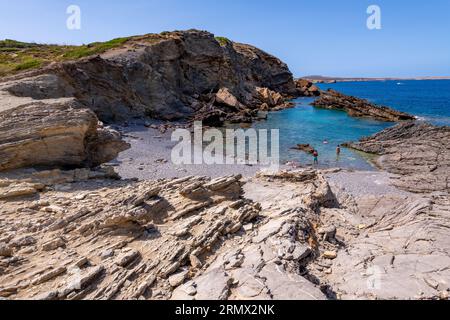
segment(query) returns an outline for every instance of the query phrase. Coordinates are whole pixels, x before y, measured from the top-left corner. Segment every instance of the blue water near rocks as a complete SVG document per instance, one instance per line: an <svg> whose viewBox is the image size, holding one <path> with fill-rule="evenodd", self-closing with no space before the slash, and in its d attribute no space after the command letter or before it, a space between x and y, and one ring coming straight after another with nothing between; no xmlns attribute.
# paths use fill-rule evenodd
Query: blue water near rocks
<svg viewBox="0 0 450 320"><path fill-rule="evenodd" d="M415 115L422 119L437 125L450 125L450 80L436 80L418 81L410 80L406 81L400 80L401 81L359 82L354 82L330 84L323 84L319 85L321 89L325 90L331 88L346 94L366 99L374 103L387 106L395 109Z"/></svg>
<svg viewBox="0 0 450 320"><path fill-rule="evenodd" d="M270 113L268 120L254 124L256 129L280 129L280 157L282 162L295 161L303 165L309 165L313 164L313 158L303 152L291 149L298 144L310 144L319 151L319 161L321 167L339 167L363 170L373 170L366 155L343 148L340 158L336 156L336 148L338 144L351 141L356 141L363 137L371 135L394 125L394 123L379 122L374 120L349 117L345 112L315 108L309 105L314 100L310 98L300 98L293 101L297 104L296 108ZM322 89L332 88L346 94L367 99L375 103L385 105L417 116L423 119L438 125L450 125L450 81L444 80L437 81L397 81L375 82L354 82L320 85Z"/></svg>

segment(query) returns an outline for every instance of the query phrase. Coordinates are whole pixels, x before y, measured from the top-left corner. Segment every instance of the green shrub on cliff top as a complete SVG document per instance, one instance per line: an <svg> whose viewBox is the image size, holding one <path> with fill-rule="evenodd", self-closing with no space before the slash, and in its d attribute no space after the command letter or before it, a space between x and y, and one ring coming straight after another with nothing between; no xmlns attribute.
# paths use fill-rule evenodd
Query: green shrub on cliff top
<svg viewBox="0 0 450 320"><path fill-rule="evenodd" d="M119 47L126 43L131 37L127 37L125 38L119 38L111 40L107 42L98 42L87 45L80 46L78 47L74 47L66 52L63 57L65 59L77 59L88 56L93 55L100 54L112 49Z"/></svg>
<svg viewBox="0 0 450 320"><path fill-rule="evenodd" d="M215 38L219 43L221 46L225 46L229 43L231 43L231 40L227 39L229 38L223 37L215 37Z"/></svg>
<svg viewBox="0 0 450 320"><path fill-rule="evenodd" d="M77 59L92 55L100 54L115 48L120 47L126 43L131 37L113 39L113 40L105 42L98 42L87 45L77 46L45 45L46 44L26 43L8 39L0 41L0 76L3 76L26 70L35 69L47 65L52 62L64 61Z"/></svg>

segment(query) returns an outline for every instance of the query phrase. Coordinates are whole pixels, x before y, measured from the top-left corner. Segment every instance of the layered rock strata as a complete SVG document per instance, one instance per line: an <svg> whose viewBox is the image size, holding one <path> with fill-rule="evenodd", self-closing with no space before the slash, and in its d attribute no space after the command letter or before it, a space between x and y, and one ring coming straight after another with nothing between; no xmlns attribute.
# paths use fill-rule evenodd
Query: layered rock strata
<svg viewBox="0 0 450 320"><path fill-rule="evenodd" d="M113 130L100 125L96 116L91 110L85 108L72 99L59 99L48 101L36 101L25 103L0 113L0 171L26 167L94 167L111 160L117 157L118 153L127 149L129 145L121 140L120 134Z"/></svg>
<svg viewBox="0 0 450 320"><path fill-rule="evenodd" d="M398 178L393 181L393 183L403 189L414 192L421 193L427 193L437 191L449 192L450 188L449 182L450 162L450 127L438 127L430 124L418 122L408 122L385 130L371 137L362 139L360 142L347 144L348 147L361 151L380 156L375 159L375 163L383 169L392 173L398 174Z"/></svg>
<svg viewBox="0 0 450 320"><path fill-rule="evenodd" d="M335 110L343 110L353 117L367 117L382 121L394 122L410 120L415 120L415 117L406 113L400 112L385 106L379 106L369 102L369 101L350 96L345 95L334 90L330 89L327 91L322 91L320 97L313 102L312 105L317 107Z"/></svg>
<svg viewBox="0 0 450 320"><path fill-rule="evenodd" d="M136 182L105 179L107 173L85 171L71 172L39 172L5 177L1 179L0 296L7 299L181 299L185 300L284 299L445 299L450 289L448 266L448 198L438 194L430 196L395 192L383 195L368 192L356 194L327 181L336 171L321 172L310 170L261 174L243 184L239 175L213 179L190 177L180 179Z"/></svg>
<svg viewBox="0 0 450 320"><path fill-rule="evenodd" d="M70 180L74 175L64 174L57 184L50 184L56 181L55 172L40 172L41 177L47 177L47 183L39 186L34 193L8 194L1 199L0 276L0 296L9 299L234 299L242 298L305 299L326 299L319 287L302 277L298 270L299 263L307 263L314 249L307 243L314 234L307 212L311 213L308 200L298 208L272 219L270 214L261 210L260 204L244 197L240 176L231 176L212 180L207 178L189 177L181 179L140 182L105 180ZM17 186L31 180L23 177L14 181L10 178L1 183ZM311 184L303 194L306 200L311 198L309 191L317 188Z"/></svg>
<svg viewBox="0 0 450 320"><path fill-rule="evenodd" d="M271 109L285 104L284 97L298 96L298 91L287 65L268 53L249 45L229 41L220 42L212 34L204 31L190 30L130 38L123 46L108 51L100 55L85 58L71 62L58 63L39 70L4 78L1 90L5 90L15 96L41 99L74 97L82 104L95 112L99 119L106 123L126 122L138 118L150 117L168 120L185 120L197 115L209 116L207 112L223 113L227 116L251 117L265 102ZM261 95L259 88L271 91Z"/></svg>

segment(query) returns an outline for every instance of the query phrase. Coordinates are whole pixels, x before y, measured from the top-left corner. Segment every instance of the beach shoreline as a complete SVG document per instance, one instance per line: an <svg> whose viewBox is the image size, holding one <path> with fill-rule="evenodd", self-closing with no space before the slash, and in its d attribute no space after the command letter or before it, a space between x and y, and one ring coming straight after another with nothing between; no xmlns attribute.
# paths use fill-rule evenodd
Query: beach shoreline
<svg viewBox="0 0 450 320"><path fill-rule="evenodd" d="M172 163L171 154L173 148L178 142L171 141L172 130L162 133L157 129L149 128L144 126L137 125L120 129L125 139L131 146L131 148L121 153L117 159L110 164L117 167L117 171L122 178L127 179L152 180L179 178L191 176L207 176L212 178L216 178L229 175L235 175L240 174L247 177L253 176L264 167L256 165L240 165L236 164L232 165L210 165L204 164L194 165L176 165Z"/></svg>
<svg viewBox="0 0 450 320"><path fill-rule="evenodd" d="M248 178L254 177L260 171L269 170L268 166L261 165L239 164L228 164L212 165L204 164L176 165L172 163L171 155L172 149L179 143L171 141L172 128L163 133L159 130L148 126L140 125L131 125L127 127L116 127L122 134L125 141L130 144L130 148L119 155L117 159L108 163L108 166L115 167L120 176L125 179L153 180L164 179L181 178L191 176L206 176L212 178L216 178L224 176L241 174L243 177ZM298 169L336 170L348 172L364 172L368 174L382 172L380 168L366 158L367 164L371 166L373 170L349 168L348 167L330 166L325 164L313 165L311 157L311 163L301 163L284 160L280 160L279 171Z"/></svg>

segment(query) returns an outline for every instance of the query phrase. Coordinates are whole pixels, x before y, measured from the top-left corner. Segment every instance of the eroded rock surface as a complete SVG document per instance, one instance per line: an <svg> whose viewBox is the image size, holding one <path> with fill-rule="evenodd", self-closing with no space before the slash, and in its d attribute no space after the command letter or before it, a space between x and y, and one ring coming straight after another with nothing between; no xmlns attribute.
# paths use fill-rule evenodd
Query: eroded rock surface
<svg viewBox="0 0 450 320"><path fill-rule="evenodd" d="M328 265L329 269L325 273L312 271L333 289L337 297L343 299L447 299L450 288L450 235L448 231L450 224L450 199L446 193L430 195L423 195L400 192L391 192L387 194L381 194L367 190L363 194L346 190L344 184L333 184L332 189L338 200L340 209L322 209L321 220L337 228L336 239L343 244L336 258Z"/></svg>
<svg viewBox="0 0 450 320"><path fill-rule="evenodd" d="M2 186L25 183L35 191L8 195L0 200L0 296L9 299L225 299L371 299L424 299L445 298L450 286L448 234L450 204L446 195L427 196L401 192L392 194L354 194L338 185L328 183L328 179L335 171L320 172L313 170L289 171L274 173L263 172L243 184L239 175L215 179L192 177L170 180L133 182L107 179L99 173L51 171L19 174L3 178Z"/></svg>
<svg viewBox="0 0 450 320"><path fill-rule="evenodd" d="M25 167L39 166L52 167L67 167L96 166L109 161L117 157L118 153L127 149L129 145L123 141L117 132L99 125L96 115L90 110L81 106L75 101L71 99L60 99L56 100L37 101L26 103L0 113L0 171Z"/></svg>
<svg viewBox="0 0 450 320"><path fill-rule="evenodd" d="M211 179L195 177L153 182L139 182L106 180L69 180L75 173L45 172L40 175L47 178L46 183L32 193L15 194L1 200L0 296L11 299L214 299L326 299L320 287L303 276L299 268L309 262L315 251L313 222L315 214L311 208L321 197L321 188L308 178L312 173L305 174L305 189L280 212L262 206L244 195L240 176ZM27 180L32 181L37 177L36 173ZM255 181L254 186L261 186L261 182ZM315 201L311 199L310 194L315 194Z"/></svg>
<svg viewBox="0 0 450 320"><path fill-rule="evenodd" d="M403 189L419 193L424 193L438 191L449 192L450 188L449 180L450 170L450 127L437 127L429 124L417 122L410 122L395 126L373 136L363 139L358 143L351 143L347 145L351 148L380 156L376 161L377 165L388 171L399 175L398 179L394 179L393 183Z"/></svg>
<svg viewBox="0 0 450 320"><path fill-rule="evenodd" d="M223 111L227 115L232 114L243 120L249 117L255 117L262 104L257 88L265 88L283 97L294 96L298 94L292 75L286 64L268 53L249 45L228 41L221 43L210 33L204 31L191 30L164 33L160 35L152 35L133 37L122 47L108 51L100 56L89 57L77 61L56 64L43 69L2 79L2 88L12 95L40 100L74 97L83 105L94 111L100 120L106 123L126 122L135 118L152 117L166 120L189 119L196 115L203 116L207 122L213 111L221 116ZM278 97L276 106L283 105L282 99Z"/></svg>
<svg viewBox="0 0 450 320"><path fill-rule="evenodd" d="M169 298L171 290L167 279L189 263L195 255L201 259L227 236L239 231L238 226L253 220L259 215L259 206L240 197L241 191L240 177L230 177L214 180L193 177L178 180L153 182L139 182L104 180L87 180L70 183L65 180L60 184L51 186L29 198L19 195L2 200L1 213L1 232L0 295L4 297L17 298L73 299L86 298L100 299L149 297L147 290L156 280L161 278L161 295L155 294L156 298ZM170 283L184 282L172 278Z"/></svg>

